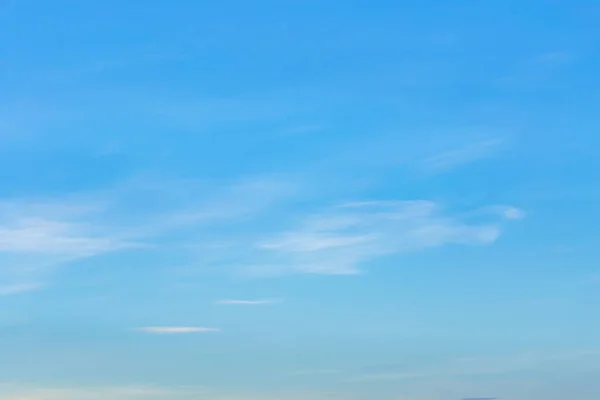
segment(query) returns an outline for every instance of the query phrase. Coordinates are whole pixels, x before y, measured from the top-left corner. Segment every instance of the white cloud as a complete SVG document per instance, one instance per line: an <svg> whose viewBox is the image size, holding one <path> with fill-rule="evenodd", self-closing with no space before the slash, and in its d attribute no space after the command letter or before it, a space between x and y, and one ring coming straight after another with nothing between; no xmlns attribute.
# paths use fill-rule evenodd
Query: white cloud
<svg viewBox="0 0 600 400"><path fill-rule="evenodd" d="M201 333L220 332L220 329L216 328L199 327L189 326L150 326L148 327L143 327L138 329L139 331L152 334L180 334L197 333Z"/></svg>
<svg viewBox="0 0 600 400"><path fill-rule="evenodd" d="M96 201L80 202L66 196L62 199L16 199L0 201L0 256L2 260L0 271L2 280L12 282L32 282L36 284L12 284L5 287L0 291L10 294L38 289L40 285L46 283L48 276L57 266L106 253L139 246L141 244L122 236L118 229L111 229L102 218L101 209Z"/></svg>
<svg viewBox="0 0 600 400"><path fill-rule="evenodd" d="M469 245L483 245L493 243L501 233L499 221L491 221L485 224L470 224L446 212L437 204L432 201L379 201L345 203L311 215L304 219L297 229L282 232L271 239L258 242L257 247L265 259L262 265L268 265L275 271L281 271L326 274L356 274L368 262L382 255L409 253L450 244ZM253 272L266 271L258 269Z"/></svg>
<svg viewBox="0 0 600 400"><path fill-rule="evenodd" d="M169 246L182 246L196 241L196 235L211 226L241 219L248 220L294 192L294 185L267 178L247 179L217 186L196 181L184 180L165 181L141 178L128 181L111 188L94 192L70 194L54 198L12 198L0 199L0 271L14 281L47 281L47 273L59 266L82 259L122 250L155 246L161 239L170 235L178 235L178 241L170 241ZM142 201L151 198L151 202ZM185 230L185 235L178 234Z"/></svg>
<svg viewBox="0 0 600 400"><path fill-rule="evenodd" d="M117 386L83 387L37 387L33 385L29 386L13 384L0 385L0 400L103 400L107 399L116 400L161 399L169 398L186 399L196 398L206 393L205 389L199 388L177 387L166 387L143 385Z"/></svg>
<svg viewBox="0 0 600 400"><path fill-rule="evenodd" d="M17 294L34 291L41 289L44 286L40 283L18 283L20 284L0 285L0 296L4 296Z"/></svg>
<svg viewBox="0 0 600 400"><path fill-rule="evenodd" d="M60 264L115 251L146 246L178 246L193 255L194 244L206 239L228 242L227 248L202 248L202 258L214 264L226 260L225 268L237 268L252 274L303 273L349 275L358 273L370 262L379 256L419 251L449 244L478 245L493 243L502 232L499 221L476 224L470 223L463 217L450 214L435 202L423 200L409 201L378 201L346 202L301 216L293 229L276 229L281 222L269 218L279 204L297 194L297 185L270 179L248 179L217 188L213 185L188 181L162 182L138 180L104 192L37 201L16 200L0 203L0 255L9 260L14 269L40 272L18 277L12 281L43 282L44 273ZM524 211L506 205L495 214L506 219L524 218ZM218 231L232 222L244 223L243 233L222 230L222 237L212 235L214 227ZM266 299L230 300L228 304L249 305L266 304ZM257 216L265 216L268 223L256 223ZM282 222L299 216L288 212ZM139 200L145 198L153 198L147 205Z"/></svg>
<svg viewBox="0 0 600 400"><path fill-rule="evenodd" d="M507 207L503 212L503 214L506 219L513 220L518 220L523 218L527 215L525 211L515 207Z"/></svg>
<svg viewBox="0 0 600 400"><path fill-rule="evenodd" d="M35 253L53 255L61 255L77 257L89 256L125 247L125 244L115 239L107 237L93 237L81 232L82 228L76 224L60 221L35 218L24 218L16 221L12 224L0 227L0 252L9 253Z"/></svg>
<svg viewBox="0 0 600 400"><path fill-rule="evenodd" d="M421 165L424 170L435 172L450 169L484 159L495 155L505 146L506 142L503 138L493 137L494 138L474 139L467 143L462 143L448 149L440 151L435 154L425 158Z"/></svg>
<svg viewBox="0 0 600 400"><path fill-rule="evenodd" d="M60 261L65 261L92 256L133 246L140 245L127 240L109 227L103 217L104 206L98 200L76 199L72 195L61 198L35 199L16 199L0 201L0 254L9 255L16 257L27 257L30 261L34 255L43 260L44 265L55 264Z"/></svg>
<svg viewBox="0 0 600 400"><path fill-rule="evenodd" d="M589 275L589 281L592 283L600 283L600 273L596 274L592 274L590 277Z"/></svg>
<svg viewBox="0 0 600 400"><path fill-rule="evenodd" d="M295 375L304 376L325 375L333 375L340 374L344 371L337 369L310 369L308 370L302 370L296 371L292 374Z"/></svg>
<svg viewBox="0 0 600 400"><path fill-rule="evenodd" d="M521 220L527 216L527 212L523 209L512 206L502 205L496 205L492 206L486 207L476 213L483 216L491 214L498 216L506 220Z"/></svg>
<svg viewBox="0 0 600 400"><path fill-rule="evenodd" d="M222 299L224 300L219 300L215 303L222 305L267 305L272 304L279 303L283 300L277 299L268 299L250 300L228 299Z"/></svg>
<svg viewBox="0 0 600 400"><path fill-rule="evenodd" d="M411 371L403 371L367 374L363 374L350 379L353 382L372 382L394 380L404 380L425 379L447 377L455 378L459 377L490 376L504 374L510 372L541 369L558 364L565 364L571 360L584 366L586 359L592 359L592 365L597 365L600 349L578 349L569 351L550 353L533 352L493 357L467 357L455 359L430 369Z"/></svg>
<svg viewBox="0 0 600 400"><path fill-rule="evenodd" d="M213 400L302 400L306 399L317 400L328 400L332 398L331 393L323 392L309 392L301 390L282 392L275 392L271 391L267 393L252 391L255 393L237 393L230 390L220 390L211 388L180 386L151 386L147 385L135 386L109 386L39 387L32 385L0 384L0 400L139 400L146 399L167 400L196 400L200 399ZM344 396L344 398L353 399L357 398Z"/></svg>
<svg viewBox="0 0 600 400"><path fill-rule="evenodd" d="M531 59L531 63L538 65L554 67L552 66L563 66L568 64L576 60L577 56L575 53L568 51L555 51L553 52L549 52L537 55Z"/></svg>
<svg viewBox="0 0 600 400"><path fill-rule="evenodd" d="M369 235L357 236L341 236L331 235L323 233L312 233L291 233L286 235L280 240L273 242L265 242L258 247L265 249L304 252L309 252L327 249L344 247L358 245L371 241L375 238Z"/></svg>

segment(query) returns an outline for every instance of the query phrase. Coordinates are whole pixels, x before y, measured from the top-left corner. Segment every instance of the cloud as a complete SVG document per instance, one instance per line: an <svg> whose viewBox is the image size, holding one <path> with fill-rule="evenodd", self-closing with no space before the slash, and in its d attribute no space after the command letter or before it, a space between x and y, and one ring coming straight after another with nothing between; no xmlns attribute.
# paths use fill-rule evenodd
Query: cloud
<svg viewBox="0 0 600 400"><path fill-rule="evenodd" d="M513 220L518 220L524 218L526 215L525 211L515 207L508 207L504 210L503 214L506 219Z"/></svg>
<svg viewBox="0 0 600 400"><path fill-rule="evenodd" d="M192 180L172 180L140 179L128 181L111 189L50 199L29 200L15 199L0 203L0 256L9 257L11 268L21 271L39 271L26 277L17 276L17 281L44 282L46 272L62 264L111 252L148 247L178 247L195 257L194 251L207 239L228 242L227 248L202 248L202 261L214 264L222 263L223 271L240 270L245 274L260 275L299 273L339 275L356 275L378 257L414 252L447 245L483 245L493 243L501 234L503 226L497 219L475 224L458 215L454 215L435 202L425 200L347 201L299 214L278 207L294 200L299 191L298 184L267 177L256 177L218 185ZM523 211L511 206L497 208L497 217L507 220L516 220L526 216ZM256 305L273 303L273 299L224 299L219 304ZM272 218L279 211L285 211L285 218ZM232 224L245 224L242 229L231 230ZM153 202L139 202L150 197Z"/></svg>
<svg viewBox="0 0 600 400"><path fill-rule="evenodd" d="M438 204L431 201L417 200L415 201L375 201L343 203L304 217L296 229L284 231L258 243L256 247L263 258L261 265L271 265L274 271L281 271L320 274L358 274L364 265L381 256L414 252L447 245L484 245L493 243L501 234L500 221L492 220L486 223L470 224L447 212ZM266 271L259 268L251 272Z"/></svg>
<svg viewBox="0 0 600 400"><path fill-rule="evenodd" d="M595 284L596 283L600 283L600 273L596 273L589 276L588 278L590 282Z"/></svg>
<svg viewBox="0 0 600 400"><path fill-rule="evenodd" d="M199 223L203 223L243 218L254 215L297 193L296 189L294 184L273 179L265 178L256 178L238 181L222 187L213 188L212 193L207 193L206 200L189 202L191 204L183 204L167 213L161 221L164 225L159 228L163 229ZM185 181L180 184L189 184Z"/></svg>
<svg viewBox="0 0 600 400"><path fill-rule="evenodd" d="M223 300L219 300L215 303L222 305L267 305L272 304L279 303L283 300L275 299L270 299L248 300L225 299L224 299Z"/></svg>
<svg viewBox="0 0 600 400"><path fill-rule="evenodd" d="M0 296L4 296L17 294L34 291L41 289L44 286L40 283L19 283L21 284L0 285Z"/></svg>
<svg viewBox="0 0 600 400"><path fill-rule="evenodd" d="M313 369L311 370L304 370L296 371L292 374L295 375L306 376L323 375L331 375L340 374L344 371L337 369Z"/></svg>
<svg viewBox="0 0 600 400"><path fill-rule="evenodd" d="M497 397L466 397L461 400L499 400L499 398Z"/></svg>
<svg viewBox="0 0 600 400"><path fill-rule="evenodd" d="M124 243L111 238L87 236L84 232L79 232L81 227L75 224L61 221L33 218L17 219L12 225L0 227L0 252L9 253L34 253L52 255L60 255L78 257L90 256L125 247Z"/></svg>
<svg viewBox="0 0 600 400"><path fill-rule="evenodd" d="M0 400L130 400L154 399L159 400L171 399L176 400L196 400L200 399L221 400L293 400L312 399L319 400L332 399L329 394L299 391L278 393L259 393L227 393L230 391L215 388L196 386L184 386L132 385L110 386L44 386L4 383L0 382Z"/></svg>
<svg viewBox="0 0 600 400"><path fill-rule="evenodd" d="M500 205L496 205L494 206L486 207L478 211L482 215L490 214L494 214L506 220L519 220L523 219L527 216L527 212L520 208L514 206Z"/></svg>
<svg viewBox="0 0 600 400"><path fill-rule="evenodd" d="M567 51L555 51L553 52L549 52L538 55L532 58L532 63L540 65L551 66L563 66L568 64L576 60L577 56L575 53Z"/></svg>
<svg viewBox="0 0 600 400"><path fill-rule="evenodd" d="M18 385L0 385L0 400L128 400L154 399L159 400L196 400L200 399L221 400L302 400L306 399L323 400L332 400L331 393L298 391L291 392L247 393L239 394L235 392L227 394L227 391L198 387L139 386L75 387L41 387Z"/></svg>
<svg viewBox="0 0 600 400"><path fill-rule="evenodd" d="M73 259L92 256L137 245L120 236L106 226L106 220L102 225L102 207L94 201L79 201L67 195L62 198L30 199L18 199L6 200L0 203L0 254L25 255L39 255L46 259Z"/></svg>
<svg viewBox="0 0 600 400"><path fill-rule="evenodd" d="M180 334L197 333L201 333L220 332L220 329L216 328L199 327L187 326L151 326L149 327L143 327L138 329L139 331L152 334Z"/></svg>
<svg viewBox="0 0 600 400"><path fill-rule="evenodd" d="M382 256L409 253L447 245L483 245L493 243L501 234L503 226L497 218L515 220L524 217L525 213L515 207L505 206L493 210L495 215L484 223L470 223L463 214L454 215L437 203L425 200L347 201L301 213L278 207L295 200L299 185L270 178L252 178L217 185L187 180L165 181L146 179L130 181L109 190L40 200L14 200L0 204L0 254L15 271L29 271L27 276L18 276L11 281L44 282L46 272L63 264L115 251L149 248L179 248L193 258L199 251L204 263L219 264L223 271L237 270L253 276L296 273L339 275L353 275L359 273L374 260ZM225 299L220 304L255 305L272 303L274 299ZM216 246L207 249L208 239L217 243L226 242L228 247ZM139 202L150 197L153 202Z"/></svg>
<svg viewBox="0 0 600 400"><path fill-rule="evenodd" d="M128 180L109 188L83 193L73 193L55 197L35 198L10 198L0 199L0 273L9 275L12 281L43 281L47 279L47 273L62 265L112 252L163 246L181 246L185 243L193 243L201 233L218 224L224 225L230 221L249 220L294 193L294 185L274 179L258 177L218 184L211 184L194 180L171 180L140 178ZM140 201L151 197L152 201ZM177 240L169 239L176 236Z"/></svg>
<svg viewBox="0 0 600 400"><path fill-rule="evenodd" d="M450 377L454 378L461 377L494 376L519 371L535 370L555 363L564 364L568 361L575 361L582 364L585 359L590 357L595 361L594 365L597 365L597 358L600 353L599 349L583 349L552 353L540 353L534 352L494 357L467 357L451 360L443 365L439 365L433 368L416 371L405 371L365 374L354 377L349 381L356 382L368 382L426 379Z"/></svg>
<svg viewBox="0 0 600 400"><path fill-rule="evenodd" d="M425 158L420 166L427 171L434 172L450 169L484 159L493 156L499 152L507 142L502 138L494 137L493 138L475 139L467 143L463 143L459 145L452 146L448 149L444 150Z"/></svg>
<svg viewBox="0 0 600 400"><path fill-rule="evenodd" d="M0 265L0 273L2 280L13 282L34 282L34 284L20 284L7 286L2 291L9 294L37 289L44 284L48 273L58 266L82 259L138 246L141 244L121 236L118 230L108 229L101 221L94 203L85 204L73 202L67 196L63 199L15 199L0 202L0 257L2 261Z"/></svg>
<svg viewBox="0 0 600 400"><path fill-rule="evenodd" d="M175 398L180 399L197 398L207 392L201 388L175 387L165 387L145 385L111 386L89 387L40 387L11 384L4 384L0 386L0 400L102 400L107 399L122 400L155 399Z"/></svg>

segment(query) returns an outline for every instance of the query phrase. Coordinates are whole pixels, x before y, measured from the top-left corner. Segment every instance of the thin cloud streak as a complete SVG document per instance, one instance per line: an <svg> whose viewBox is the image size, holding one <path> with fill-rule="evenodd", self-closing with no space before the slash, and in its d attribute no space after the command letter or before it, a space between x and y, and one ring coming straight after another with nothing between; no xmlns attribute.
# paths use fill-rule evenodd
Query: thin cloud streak
<svg viewBox="0 0 600 400"><path fill-rule="evenodd" d="M155 247L160 238L185 230L189 233L182 241L193 241L195 234L213 225L241 218L248 220L294 193L293 185L269 179L256 178L238 181L224 185L210 185L194 181L130 180L108 189L38 199L20 198L0 201L0 253L6 261L4 269L16 275L29 270L28 280L43 280L47 272L68 263L109 253L131 249ZM138 207L131 211L132 200L150 196L157 200L149 207ZM182 243L171 243L172 247Z"/></svg>
<svg viewBox="0 0 600 400"><path fill-rule="evenodd" d="M224 305L267 305L280 303L283 301L279 299L268 299L250 300L228 299L223 299L221 300L217 300L215 304Z"/></svg>
<svg viewBox="0 0 600 400"><path fill-rule="evenodd" d="M526 214L526 212L525 211L515 207L507 207L503 212L504 217L509 220L517 220L525 218Z"/></svg>
<svg viewBox="0 0 600 400"><path fill-rule="evenodd" d="M261 268L249 269L250 273L259 273L289 272L336 275L350 275L360 273L364 265L380 256L414 252L447 245L486 245L495 242L501 233L501 226L497 216L492 216L488 223L470 224L447 212L438 204L431 201L417 200L415 201L382 201L348 202L332 207L305 217L297 229L282 232L270 239L257 243L256 248L260 256L264 257Z"/></svg>
<svg viewBox="0 0 600 400"><path fill-rule="evenodd" d="M163 399L167 398L188 399L195 399L206 394L207 390L199 387L171 387L131 385L127 386L102 386L46 387L37 387L34 385L21 385L5 383L0 386L0 400L102 400L107 399L122 400L145 399Z"/></svg>
<svg viewBox="0 0 600 400"><path fill-rule="evenodd" d="M59 221L39 219L22 219L15 222L13 226L0 227L0 252L7 253L34 253L54 255L62 255L78 257L89 256L123 248L128 247L128 244L109 238L88 236L77 232L81 228L74 224Z"/></svg>
<svg viewBox="0 0 600 400"><path fill-rule="evenodd" d="M489 138L482 140L476 140L439 152L424 159L420 166L426 171L433 172L439 172L455 168L463 165L468 164L494 156L506 145L506 141L502 138Z"/></svg>
<svg viewBox="0 0 600 400"><path fill-rule="evenodd" d="M19 283L21 284L0 285L0 296L6 296L19 294L29 292L36 291L42 289L44 285L40 283Z"/></svg>
<svg viewBox="0 0 600 400"><path fill-rule="evenodd" d="M296 371L292 374L294 375L303 376L326 375L334 375L343 373L343 371L338 369L315 369L311 370L302 370Z"/></svg>
<svg viewBox="0 0 600 400"><path fill-rule="evenodd" d="M218 332L222 331L218 328L197 327L189 326L150 326L146 327L138 328L138 330L145 333L154 334L178 334L201 333L209 333Z"/></svg>
<svg viewBox="0 0 600 400"><path fill-rule="evenodd" d="M600 353L597 349L583 349L551 354L541 353L528 353L512 355L501 357L469 357L456 359L443 366L425 370L415 371L391 372L360 375L347 380L349 382L370 382L427 379L444 377L493 376L517 371L534 370L552 363L563 363L569 360L581 360L587 357L597 358Z"/></svg>

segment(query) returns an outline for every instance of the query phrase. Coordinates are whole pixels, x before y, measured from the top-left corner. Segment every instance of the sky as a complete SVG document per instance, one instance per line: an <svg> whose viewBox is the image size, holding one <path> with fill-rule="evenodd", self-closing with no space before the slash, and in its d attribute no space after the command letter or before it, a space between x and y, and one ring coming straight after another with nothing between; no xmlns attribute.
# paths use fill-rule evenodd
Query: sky
<svg viewBox="0 0 600 400"><path fill-rule="evenodd" d="M0 400L494 400L600 399L600 323L596 317L600 298L600 190L598 148L600 144L600 3L581 0L397 1L265 0L132 0L126 1L4 0L0 8Z"/></svg>

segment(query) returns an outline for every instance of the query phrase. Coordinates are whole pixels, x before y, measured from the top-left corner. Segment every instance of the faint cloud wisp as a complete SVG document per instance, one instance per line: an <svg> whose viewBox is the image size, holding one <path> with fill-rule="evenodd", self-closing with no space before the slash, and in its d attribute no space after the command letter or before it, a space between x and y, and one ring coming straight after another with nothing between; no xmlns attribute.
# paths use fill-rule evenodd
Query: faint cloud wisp
<svg viewBox="0 0 600 400"><path fill-rule="evenodd" d="M273 304L280 303L283 301L279 299L267 299L251 300L229 299L217 300L215 304L222 305L268 305Z"/></svg>
<svg viewBox="0 0 600 400"><path fill-rule="evenodd" d="M489 138L481 140L476 140L440 152L434 155L425 158L421 165L424 170L431 172L438 172L454 168L477 161L494 156L498 152L502 149L506 142L503 138Z"/></svg>
<svg viewBox="0 0 600 400"><path fill-rule="evenodd" d="M413 252L450 244L469 245L483 245L492 243L502 234L498 221L491 221L485 224L469 224L446 212L437 203L430 201L418 200L416 201L379 201L344 203L306 217L297 229L281 232L270 239L259 242L256 247L265 260L262 265L279 265L280 271L320 274L343 275L359 273L364 264L380 256Z"/></svg>
<svg viewBox="0 0 600 400"><path fill-rule="evenodd" d="M5 296L23 293L39 290L44 286L39 283L20 283L18 284L13 284L0 286L0 296Z"/></svg>
<svg viewBox="0 0 600 400"><path fill-rule="evenodd" d="M148 327L144 327L137 329L140 331L145 333L156 334L180 334L199 333L203 333L220 332L220 329L216 328L199 327L187 326L152 326Z"/></svg>

